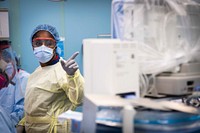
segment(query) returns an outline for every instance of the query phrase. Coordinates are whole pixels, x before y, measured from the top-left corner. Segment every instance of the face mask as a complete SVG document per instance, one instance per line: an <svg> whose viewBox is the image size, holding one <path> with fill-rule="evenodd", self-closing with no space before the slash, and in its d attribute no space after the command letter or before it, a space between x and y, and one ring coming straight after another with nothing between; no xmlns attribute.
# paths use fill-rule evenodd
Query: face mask
<svg viewBox="0 0 200 133"><path fill-rule="evenodd" d="M3 88L7 87L9 83L9 81L8 77L4 72L0 72L0 90Z"/></svg>
<svg viewBox="0 0 200 133"><path fill-rule="evenodd" d="M45 63L47 62L50 61L53 56L53 49L51 48L45 47L47 46L42 45L42 46L34 48L34 53L35 57L40 61L38 62Z"/></svg>
<svg viewBox="0 0 200 133"><path fill-rule="evenodd" d="M12 63L8 63L5 69L5 73L9 76L10 79L12 79L15 73L15 69Z"/></svg>

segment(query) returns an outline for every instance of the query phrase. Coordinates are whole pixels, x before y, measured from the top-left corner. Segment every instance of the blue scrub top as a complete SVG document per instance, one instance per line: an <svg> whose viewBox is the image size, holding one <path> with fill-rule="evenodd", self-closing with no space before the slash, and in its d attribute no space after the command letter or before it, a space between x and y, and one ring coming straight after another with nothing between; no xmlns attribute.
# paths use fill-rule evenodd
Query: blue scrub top
<svg viewBox="0 0 200 133"><path fill-rule="evenodd" d="M1 132L10 133L15 133L16 131L15 127L18 123L23 117L24 113L24 95L23 90L24 90L26 86L24 86L20 83L20 79L18 74L16 74L12 81L16 84L15 85L9 84L9 86L0 90L0 126L0 130Z"/></svg>

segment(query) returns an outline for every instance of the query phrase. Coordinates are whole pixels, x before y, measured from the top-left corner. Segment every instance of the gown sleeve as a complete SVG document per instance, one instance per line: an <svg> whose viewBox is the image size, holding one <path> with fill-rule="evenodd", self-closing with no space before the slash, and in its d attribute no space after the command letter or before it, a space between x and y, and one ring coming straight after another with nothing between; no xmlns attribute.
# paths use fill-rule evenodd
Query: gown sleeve
<svg viewBox="0 0 200 133"><path fill-rule="evenodd" d="M79 70L77 70L73 76L67 75L66 73L66 80L68 81L62 81L62 87L69 99L73 105L73 106L72 110L76 108L78 106L82 104L84 93L84 79Z"/></svg>

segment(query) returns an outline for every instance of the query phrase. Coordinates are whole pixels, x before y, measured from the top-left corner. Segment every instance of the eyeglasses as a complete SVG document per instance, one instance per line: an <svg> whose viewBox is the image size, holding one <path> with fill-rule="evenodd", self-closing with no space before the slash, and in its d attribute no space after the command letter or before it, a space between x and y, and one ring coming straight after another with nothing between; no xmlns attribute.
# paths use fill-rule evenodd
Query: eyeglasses
<svg viewBox="0 0 200 133"><path fill-rule="evenodd" d="M35 38L34 40L33 38L32 45L34 47L39 47L43 45L43 44L48 47L50 48L54 48L56 44L56 41L54 39L50 38Z"/></svg>

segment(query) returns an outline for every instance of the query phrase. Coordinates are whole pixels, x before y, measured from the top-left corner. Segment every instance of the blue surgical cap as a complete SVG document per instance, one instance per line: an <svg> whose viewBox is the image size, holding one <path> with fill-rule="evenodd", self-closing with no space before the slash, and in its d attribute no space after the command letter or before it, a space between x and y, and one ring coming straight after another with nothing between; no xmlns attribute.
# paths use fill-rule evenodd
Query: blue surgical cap
<svg viewBox="0 0 200 133"><path fill-rule="evenodd" d="M59 43L60 38L59 40L59 35L55 27L52 26L47 24L40 24L42 25L38 25L34 30L31 35L31 43L32 41L33 36L37 33L37 32L42 30L47 31L53 36L57 43L58 41Z"/></svg>

